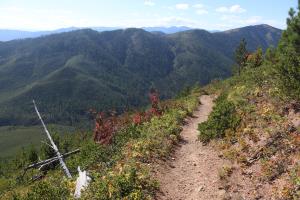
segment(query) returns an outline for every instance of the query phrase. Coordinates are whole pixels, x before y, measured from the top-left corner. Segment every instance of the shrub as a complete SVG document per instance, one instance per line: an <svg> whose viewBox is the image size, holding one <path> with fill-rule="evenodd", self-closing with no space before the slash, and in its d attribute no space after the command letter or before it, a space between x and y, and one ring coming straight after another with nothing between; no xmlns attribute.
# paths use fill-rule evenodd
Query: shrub
<svg viewBox="0 0 300 200"><path fill-rule="evenodd" d="M82 199L98 199L102 200L115 199L138 199L136 200L145 199L150 199L150 197L157 188L156 182L152 181L148 173L143 170L140 166L136 164L132 164L126 165L120 163L114 170L110 171L104 176L97 174L97 177L94 176L95 181L91 184L85 193L83 193Z"/></svg>
<svg viewBox="0 0 300 200"><path fill-rule="evenodd" d="M216 104L214 108L207 121L203 123L199 124L198 129L200 131L199 138L202 142L206 143L215 138L221 138L225 136L225 131L228 129L233 129L233 130L239 125L240 119L236 112L235 107L235 105L227 100L227 95L222 95L216 100Z"/></svg>
<svg viewBox="0 0 300 200"><path fill-rule="evenodd" d="M25 197L24 197L20 199L33 200L38 200L42 199L45 200L62 199L60 200L66 199L70 199L70 193L66 183L56 183L48 181L41 181L43 182L39 182L32 186L30 190Z"/></svg>
<svg viewBox="0 0 300 200"><path fill-rule="evenodd" d="M110 144L112 140L113 136L116 131L116 119L115 115L107 116L106 115L104 112L101 112L96 115L95 123L94 136L94 140L96 143L103 144Z"/></svg>

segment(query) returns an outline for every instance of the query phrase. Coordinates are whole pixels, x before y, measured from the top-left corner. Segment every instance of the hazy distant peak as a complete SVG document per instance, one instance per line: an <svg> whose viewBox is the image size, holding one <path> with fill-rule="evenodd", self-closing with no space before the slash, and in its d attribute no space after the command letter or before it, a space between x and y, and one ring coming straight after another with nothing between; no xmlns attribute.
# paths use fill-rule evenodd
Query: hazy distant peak
<svg viewBox="0 0 300 200"><path fill-rule="evenodd" d="M222 32L227 33L237 32L242 29L253 28L262 28L271 30L280 30L278 29L266 24L262 24L260 25L248 26L246 27L238 28L226 31L210 30L197 29L189 27L183 26L160 27L153 27L133 28L111 27L86 27L88 28L71 27L63 28L55 30L49 31L32 31L12 30L0 29L0 41L8 41L17 39L32 38L54 34L79 30L87 29L91 29L95 31L102 32L107 31L124 30L122 31L142 30L146 31L151 32L157 35L172 34L186 31L197 30L204 31L212 33L218 33Z"/></svg>

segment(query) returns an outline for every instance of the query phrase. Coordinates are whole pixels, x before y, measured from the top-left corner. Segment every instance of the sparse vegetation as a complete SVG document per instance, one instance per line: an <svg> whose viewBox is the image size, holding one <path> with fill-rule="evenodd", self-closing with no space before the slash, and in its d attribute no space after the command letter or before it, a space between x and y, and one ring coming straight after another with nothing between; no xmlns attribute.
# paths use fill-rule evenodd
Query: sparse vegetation
<svg viewBox="0 0 300 200"><path fill-rule="evenodd" d="M227 180L225 179L229 178L233 171L234 170L232 166L225 165L221 168L223 169L220 169L219 174L219 178L222 180Z"/></svg>

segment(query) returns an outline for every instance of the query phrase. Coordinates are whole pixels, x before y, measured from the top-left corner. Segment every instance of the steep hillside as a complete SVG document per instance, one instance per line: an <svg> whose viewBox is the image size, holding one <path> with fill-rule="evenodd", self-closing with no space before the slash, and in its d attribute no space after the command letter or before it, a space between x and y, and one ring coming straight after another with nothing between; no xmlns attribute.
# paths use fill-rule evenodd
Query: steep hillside
<svg viewBox="0 0 300 200"><path fill-rule="evenodd" d="M214 83L206 88L208 92L219 95L215 102L215 106L207 122L199 124L199 139L205 144L214 145L220 152L219 156L232 162L224 165L219 174L226 198L242 199L275 199L292 200L300 198L300 142L299 138L300 128L300 112L299 93L300 89L299 68L299 46L292 40L298 40L293 33L297 31L293 26L300 25L291 23L289 29L283 33L278 49L269 49L264 57L257 57L257 52L248 57L241 73L227 80ZM297 18L290 19L299 22L300 13Z"/></svg>
<svg viewBox="0 0 300 200"><path fill-rule="evenodd" d="M243 72L241 76L236 76L228 80L210 85L207 90L219 96L215 102L216 104L207 122L199 125L199 139L206 144L211 143L219 153L219 156L232 162L223 165L219 172L221 186L219 187L226 192L224 198L265 199L277 199L292 200L300 198L299 188L300 168L299 161L300 157L300 142L299 138L300 128L300 123L299 102L289 98L281 93L276 86L278 82L274 73L271 68L273 66L266 63L258 69L248 69Z"/></svg>
<svg viewBox="0 0 300 200"><path fill-rule="evenodd" d="M3 108L0 112L0 125L25 124L36 124L35 118L32 112L31 100L35 98L49 123L65 123L73 125L82 119L89 108L95 108L99 110L107 110L113 108L121 111L128 107L145 105L149 88L153 86L159 90L163 98L171 97L183 88L197 83L206 84L215 79L221 79L227 77L231 74L233 51L232 47L236 46L239 40L244 36L249 42L249 46L253 49L261 45L264 49L271 45L276 45L281 31L264 26L242 28L231 33L211 33L200 30L194 30L168 35L153 34L140 29L133 29L119 30L99 33L88 29L30 39L0 43L0 104Z"/></svg>

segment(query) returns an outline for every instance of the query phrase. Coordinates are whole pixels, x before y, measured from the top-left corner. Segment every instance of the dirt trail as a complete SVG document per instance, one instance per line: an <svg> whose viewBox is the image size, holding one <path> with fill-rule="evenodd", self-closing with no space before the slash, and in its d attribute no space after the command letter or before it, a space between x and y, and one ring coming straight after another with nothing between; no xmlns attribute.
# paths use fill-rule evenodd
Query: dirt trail
<svg viewBox="0 0 300 200"><path fill-rule="evenodd" d="M198 110L194 112L194 117L187 119L187 123L183 128L181 135L183 140L180 146L174 153L172 161L168 161L159 167L156 173L156 177L160 183L160 188L161 192L157 195L157 200L222 200L225 194L225 190L219 188L219 177L218 172L225 162L225 161L218 157L217 153L211 146L203 146L201 142L197 141L197 137L198 133L197 128L199 123L206 121L208 116L212 110L213 104L213 99L209 96L205 95L200 98L202 105L200 105Z"/></svg>

